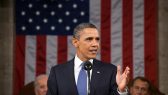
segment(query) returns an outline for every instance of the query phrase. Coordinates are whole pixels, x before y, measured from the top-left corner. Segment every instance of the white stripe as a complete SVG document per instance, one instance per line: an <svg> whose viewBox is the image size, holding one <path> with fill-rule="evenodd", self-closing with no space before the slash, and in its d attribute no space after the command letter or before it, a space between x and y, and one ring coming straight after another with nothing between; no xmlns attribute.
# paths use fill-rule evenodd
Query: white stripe
<svg viewBox="0 0 168 95"><path fill-rule="evenodd" d="M67 50L68 54L68 60L72 60L70 59L74 58L75 54L75 48L72 44L72 36L67 36L68 51Z"/></svg>
<svg viewBox="0 0 168 95"><path fill-rule="evenodd" d="M34 81L35 77L36 73L35 75L36 71L35 69L36 67L36 36L26 36L26 44L25 48L26 52L25 57L25 84L30 83L28 82Z"/></svg>
<svg viewBox="0 0 168 95"><path fill-rule="evenodd" d="M57 64L57 55L56 57L57 53L57 45L58 47L57 42L57 36L47 36L47 42L46 46L47 44L46 50L47 48L46 53L47 53L46 56L46 63L47 61L46 68L46 74L49 75L51 67Z"/></svg>
<svg viewBox="0 0 168 95"><path fill-rule="evenodd" d="M133 0L133 66L134 68L133 77L140 76L144 76L144 0Z"/></svg>
<svg viewBox="0 0 168 95"><path fill-rule="evenodd" d="M111 24L112 29L111 32L111 54L112 64L117 65L121 65L122 68L122 0L112 0L111 5L112 5L111 9L112 7L111 12L112 10L111 15L111 21L112 19Z"/></svg>
<svg viewBox="0 0 168 95"><path fill-rule="evenodd" d="M100 9L101 5L100 2L102 1L99 0L90 0L90 14L89 12L90 16L90 22L96 25L100 31L100 26L101 16L100 18L101 14L101 10L100 12L101 8ZM100 59L101 58L100 53L100 51L97 56L97 59Z"/></svg>

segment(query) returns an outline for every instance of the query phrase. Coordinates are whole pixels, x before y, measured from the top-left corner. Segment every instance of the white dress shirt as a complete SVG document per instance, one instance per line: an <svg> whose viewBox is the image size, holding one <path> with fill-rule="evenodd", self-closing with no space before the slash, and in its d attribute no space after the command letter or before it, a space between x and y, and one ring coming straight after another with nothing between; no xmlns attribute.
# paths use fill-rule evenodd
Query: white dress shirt
<svg viewBox="0 0 168 95"><path fill-rule="evenodd" d="M83 61L80 60L77 56L76 54L74 61L74 69L75 81L77 85L77 82L80 70L81 70ZM93 64L93 59L88 60ZM90 70L90 77L92 74L92 70Z"/></svg>

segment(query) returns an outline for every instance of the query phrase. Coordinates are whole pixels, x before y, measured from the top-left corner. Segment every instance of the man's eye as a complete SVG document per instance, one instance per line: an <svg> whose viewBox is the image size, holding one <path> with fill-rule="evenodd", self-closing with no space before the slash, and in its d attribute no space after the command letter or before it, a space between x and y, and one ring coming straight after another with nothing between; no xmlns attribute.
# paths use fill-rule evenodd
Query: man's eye
<svg viewBox="0 0 168 95"><path fill-rule="evenodd" d="M144 88L141 88L141 89L143 92L148 90Z"/></svg>
<svg viewBox="0 0 168 95"><path fill-rule="evenodd" d="M91 41L92 39L93 38L88 38L85 40Z"/></svg>
<svg viewBox="0 0 168 95"><path fill-rule="evenodd" d="M40 88L45 88L45 86L40 86Z"/></svg>
<svg viewBox="0 0 168 95"><path fill-rule="evenodd" d="M97 41L100 41L100 38L96 38Z"/></svg>
<svg viewBox="0 0 168 95"><path fill-rule="evenodd" d="M138 89L140 88L136 86L133 88Z"/></svg>

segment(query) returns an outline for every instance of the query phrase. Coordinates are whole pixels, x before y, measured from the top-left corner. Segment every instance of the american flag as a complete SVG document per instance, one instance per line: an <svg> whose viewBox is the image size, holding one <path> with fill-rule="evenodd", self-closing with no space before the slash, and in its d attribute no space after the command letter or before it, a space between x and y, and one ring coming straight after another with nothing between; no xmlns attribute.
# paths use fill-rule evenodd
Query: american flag
<svg viewBox="0 0 168 95"><path fill-rule="evenodd" d="M14 57L15 61L14 68L13 91L14 95L18 95L21 88L28 83L34 80L37 75L44 73L49 74L50 69L53 65L60 64L69 60L73 58L75 54L75 50L71 43L73 28L80 23L85 22L90 22L94 24L99 28L101 36L101 48L97 58L103 61L109 62L115 65L121 65L123 69L128 65L131 69L131 77L133 78L137 76L144 76L151 80L155 85L158 85L158 74L157 39L157 0L15 0L15 21L16 25L15 32L16 33Z"/></svg>

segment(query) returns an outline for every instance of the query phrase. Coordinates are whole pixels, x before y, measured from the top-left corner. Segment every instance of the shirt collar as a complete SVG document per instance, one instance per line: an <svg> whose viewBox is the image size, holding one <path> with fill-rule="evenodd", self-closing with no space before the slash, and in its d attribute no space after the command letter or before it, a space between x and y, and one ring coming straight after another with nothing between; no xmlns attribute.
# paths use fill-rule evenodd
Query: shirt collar
<svg viewBox="0 0 168 95"><path fill-rule="evenodd" d="M74 66L78 68L79 67L82 65L83 61L79 59L79 57L77 55L76 53L74 63L75 63ZM93 64L93 59L88 60Z"/></svg>

